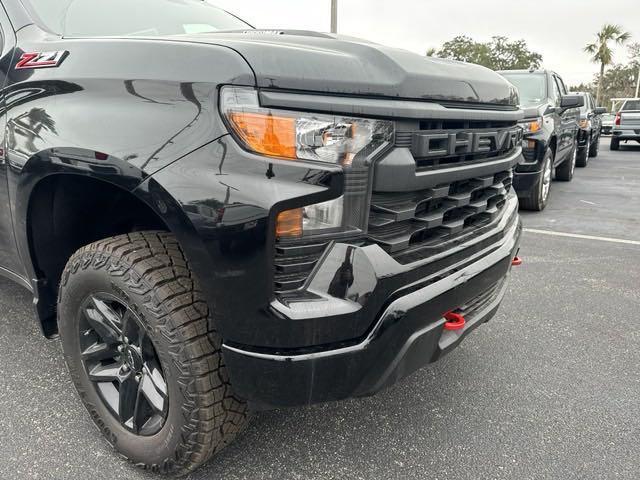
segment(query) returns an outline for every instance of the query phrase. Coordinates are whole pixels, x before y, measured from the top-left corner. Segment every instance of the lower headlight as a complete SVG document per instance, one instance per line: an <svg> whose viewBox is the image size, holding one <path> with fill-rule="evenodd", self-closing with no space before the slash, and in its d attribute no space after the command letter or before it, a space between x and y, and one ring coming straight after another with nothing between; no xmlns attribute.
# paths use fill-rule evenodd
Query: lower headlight
<svg viewBox="0 0 640 480"><path fill-rule="evenodd" d="M345 216L345 196L322 203L282 212L278 215L276 223L276 237L281 238L297 238L305 236L314 236L334 233L361 232L363 225L357 218L349 218L349 215Z"/></svg>
<svg viewBox="0 0 640 480"><path fill-rule="evenodd" d="M268 109L260 107L257 90L251 88L230 86L222 88L220 103L222 113L237 140L248 150L263 155L288 159L310 160L349 166L357 155L370 153L384 143L392 140L394 135L394 123L389 121Z"/></svg>

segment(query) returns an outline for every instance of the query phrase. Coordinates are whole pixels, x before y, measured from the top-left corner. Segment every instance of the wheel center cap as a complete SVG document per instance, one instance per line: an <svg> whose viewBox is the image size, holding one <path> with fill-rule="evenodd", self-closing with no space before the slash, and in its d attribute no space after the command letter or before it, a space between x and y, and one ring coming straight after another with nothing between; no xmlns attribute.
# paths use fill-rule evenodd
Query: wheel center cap
<svg viewBox="0 0 640 480"><path fill-rule="evenodd" d="M135 372L140 372L143 367L143 363L142 358L139 352L133 347L129 346L125 349L124 356L125 362L130 369Z"/></svg>

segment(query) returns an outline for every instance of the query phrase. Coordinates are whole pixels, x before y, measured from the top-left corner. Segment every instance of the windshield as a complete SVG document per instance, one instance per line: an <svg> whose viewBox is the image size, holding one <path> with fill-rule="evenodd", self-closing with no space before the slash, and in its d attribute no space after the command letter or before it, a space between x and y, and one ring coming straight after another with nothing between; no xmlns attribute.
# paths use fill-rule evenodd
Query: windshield
<svg viewBox="0 0 640 480"><path fill-rule="evenodd" d="M251 28L249 25L232 15L201 0L29 0L29 6L33 12L50 31L67 36L150 36L199 33Z"/></svg>
<svg viewBox="0 0 640 480"><path fill-rule="evenodd" d="M640 100L633 100L631 101L627 101L622 108L622 111L633 111L640 110Z"/></svg>
<svg viewBox="0 0 640 480"><path fill-rule="evenodd" d="M503 73L502 75L519 89L521 106L525 107L538 105L543 102L547 95L546 89L545 74L515 74Z"/></svg>

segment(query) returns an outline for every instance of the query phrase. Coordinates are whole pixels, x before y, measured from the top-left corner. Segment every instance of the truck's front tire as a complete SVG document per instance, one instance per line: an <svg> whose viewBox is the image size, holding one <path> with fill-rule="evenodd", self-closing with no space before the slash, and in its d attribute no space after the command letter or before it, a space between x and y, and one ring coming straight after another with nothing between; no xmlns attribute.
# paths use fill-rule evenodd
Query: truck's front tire
<svg viewBox="0 0 640 480"><path fill-rule="evenodd" d="M71 257L62 276L59 295L59 327L65 358L74 383L93 420L114 448L138 466L155 472L185 476L229 443L246 425L248 417L246 404L234 396L221 353L221 343L211 313L177 241L171 234L160 232L142 232L105 239L82 248Z"/></svg>
<svg viewBox="0 0 640 480"><path fill-rule="evenodd" d="M619 143L620 143L618 138L612 137L611 140L610 146L610 150L614 151L618 151L619 149Z"/></svg>

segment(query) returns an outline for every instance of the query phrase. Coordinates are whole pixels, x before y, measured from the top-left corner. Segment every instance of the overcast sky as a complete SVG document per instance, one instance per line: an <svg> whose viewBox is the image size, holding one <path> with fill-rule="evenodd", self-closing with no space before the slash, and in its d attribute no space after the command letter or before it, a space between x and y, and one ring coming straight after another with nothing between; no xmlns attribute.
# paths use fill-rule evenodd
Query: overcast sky
<svg viewBox="0 0 640 480"><path fill-rule="evenodd" d="M488 41L492 35L504 35L514 39L525 39L531 49L543 55L544 66L560 73L568 84L575 84L592 79L598 68L582 50L603 23L618 23L633 35L633 41L640 41L640 0L536 0L532 1L488 0L339 0L339 33L367 39L379 43L402 48L423 54L431 47L438 47L444 42L458 35L468 35L479 41ZM330 31L330 0L210 0L215 4L237 15L259 28L285 28ZM626 61L626 50L617 49L615 61Z"/></svg>

